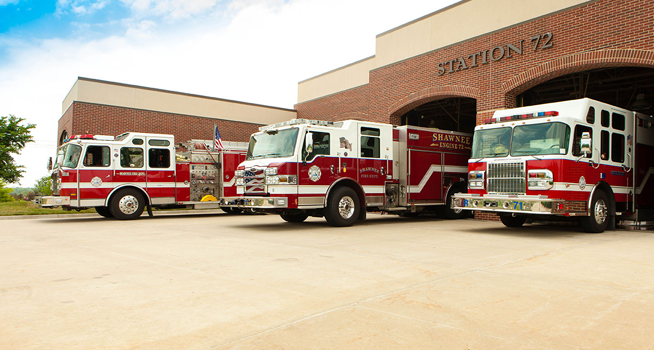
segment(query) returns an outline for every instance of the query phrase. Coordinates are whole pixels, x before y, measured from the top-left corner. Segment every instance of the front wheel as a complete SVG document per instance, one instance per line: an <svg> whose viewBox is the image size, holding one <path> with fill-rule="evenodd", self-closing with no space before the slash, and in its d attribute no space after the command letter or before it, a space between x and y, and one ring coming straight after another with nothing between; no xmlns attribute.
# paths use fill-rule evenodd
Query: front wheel
<svg viewBox="0 0 654 350"><path fill-rule="evenodd" d="M581 225L584 230L589 233L600 233L606 230L609 220L610 210L608 196L601 190L597 189L591 201L590 212L588 217L581 218Z"/></svg>
<svg viewBox="0 0 654 350"><path fill-rule="evenodd" d="M329 197L327 206L324 210L324 214L325 218L330 225L338 227L344 227L353 225L359 216L360 205L358 196L354 190L348 187L340 187L335 189L333 193Z"/></svg>
<svg viewBox="0 0 654 350"><path fill-rule="evenodd" d="M139 218L144 210L145 202L141 193L134 189L127 188L118 191L115 195L112 196L110 207L111 214L116 218L122 220L131 220Z"/></svg>
<svg viewBox="0 0 654 350"><path fill-rule="evenodd" d="M286 221L292 223L299 223L303 222L307 219L308 215L304 213L298 213L294 214L280 214L281 218Z"/></svg>
<svg viewBox="0 0 654 350"><path fill-rule="evenodd" d="M514 215L511 214L507 215L500 215L500 218L503 224L507 227L521 227L526 221L527 217L524 215Z"/></svg>
<svg viewBox="0 0 654 350"><path fill-rule="evenodd" d="M96 212L100 215L106 218L113 218L113 216L109 207L105 207L103 206L101 207L95 207Z"/></svg>

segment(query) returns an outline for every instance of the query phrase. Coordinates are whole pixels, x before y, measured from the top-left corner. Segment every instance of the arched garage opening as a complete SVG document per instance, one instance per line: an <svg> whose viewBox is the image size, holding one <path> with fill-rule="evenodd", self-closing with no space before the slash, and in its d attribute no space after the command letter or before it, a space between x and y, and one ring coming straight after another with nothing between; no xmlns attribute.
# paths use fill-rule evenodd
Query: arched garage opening
<svg viewBox="0 0 654 350"><path fill-rule="evenodd" d="M400 116L400 125L409 125L434 128L471 133L473 132L476 122L476 99L461 97L453 97L430 101L412 108Z"/></svg>
<svg viewBox="0 0 654 350"><path fill-rule="evenodd" d="M654 69L641 67L612 67L608 68L599 68L572 73L551 79L533 87L516 96L516 106L525 106L587 97L627 109L649 114L654 114Z"/></svg>

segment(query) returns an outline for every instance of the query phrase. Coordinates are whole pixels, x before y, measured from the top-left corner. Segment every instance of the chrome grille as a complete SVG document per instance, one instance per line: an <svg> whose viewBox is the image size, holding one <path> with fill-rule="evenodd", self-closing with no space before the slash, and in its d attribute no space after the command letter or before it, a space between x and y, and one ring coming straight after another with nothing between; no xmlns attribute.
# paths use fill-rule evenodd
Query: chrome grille
<svg viewBox="0 0 654 350"><path fill-rule="evenodd" d="M244 175L245 191L246 194L265 194L265 183L264 168L253 167L246 170Z"/></svg>
<svg viewBox="0 0 654 350"><path fill-rule="evenodd" d="M526 191L526 179L525 162L504 162L502 163L487 163L488 167L487 171L488 177L488 193L507 194L524 194Z"/></svg>

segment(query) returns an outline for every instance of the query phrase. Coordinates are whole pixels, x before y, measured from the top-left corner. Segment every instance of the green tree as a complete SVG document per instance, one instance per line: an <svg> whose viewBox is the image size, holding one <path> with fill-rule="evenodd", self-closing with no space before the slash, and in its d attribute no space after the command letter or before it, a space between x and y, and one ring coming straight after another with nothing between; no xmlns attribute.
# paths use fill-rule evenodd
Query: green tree
<svg viewBox="0 0 654 350"><path fill-rule="evenodd" d="M0 179L8 183L13 183L18 181L22 175L24 167L15 163L12 154L18 154L23 147L29 142L33 142L33 138L30 133L32 128L36 128L34 124L21 125L24 119L9 115L0 117Z"/></svg>
<svg viewBox="0 0 654 350"><path fill-rule="evenodd" d="M45 176L37 180L37 181L34 186L34 191L36 195L39 195L48 196L52 195L51 184L52 184L52 180L50 176Z"/></svg>
<svg viewBox="0 0 654 350"><path fill-rule="evenodd" d="M0 181L0 202L10 202L14 201L14 197L9 194L13 191L11 188L5 188L5 182L1 180Z"/></svg>

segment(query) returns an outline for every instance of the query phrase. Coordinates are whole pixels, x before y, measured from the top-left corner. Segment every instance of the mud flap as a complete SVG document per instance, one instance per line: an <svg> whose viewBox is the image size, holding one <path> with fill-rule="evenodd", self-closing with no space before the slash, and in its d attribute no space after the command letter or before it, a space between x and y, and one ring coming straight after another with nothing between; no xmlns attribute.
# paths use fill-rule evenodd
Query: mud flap
<svg viewBox="0 0 654 350"><path fill-rule="evenodd" d="M610 215L609 218L607 229L608 230L615 230L616 228L616 216L614 215Z"/></svg>
<svg viewBox="0 0 654 350"><path fill-rule="evenodd" d="M359 214L357 220L362 221L366 220L366 208L364 207L359 210Z"/></svg>
<svg viewBox="0 0 654 350"><path fill-rule="evenodd" d="M153 217L152 208L152 207L149 203L147 206L147 210L149 217Z"/></svg>

